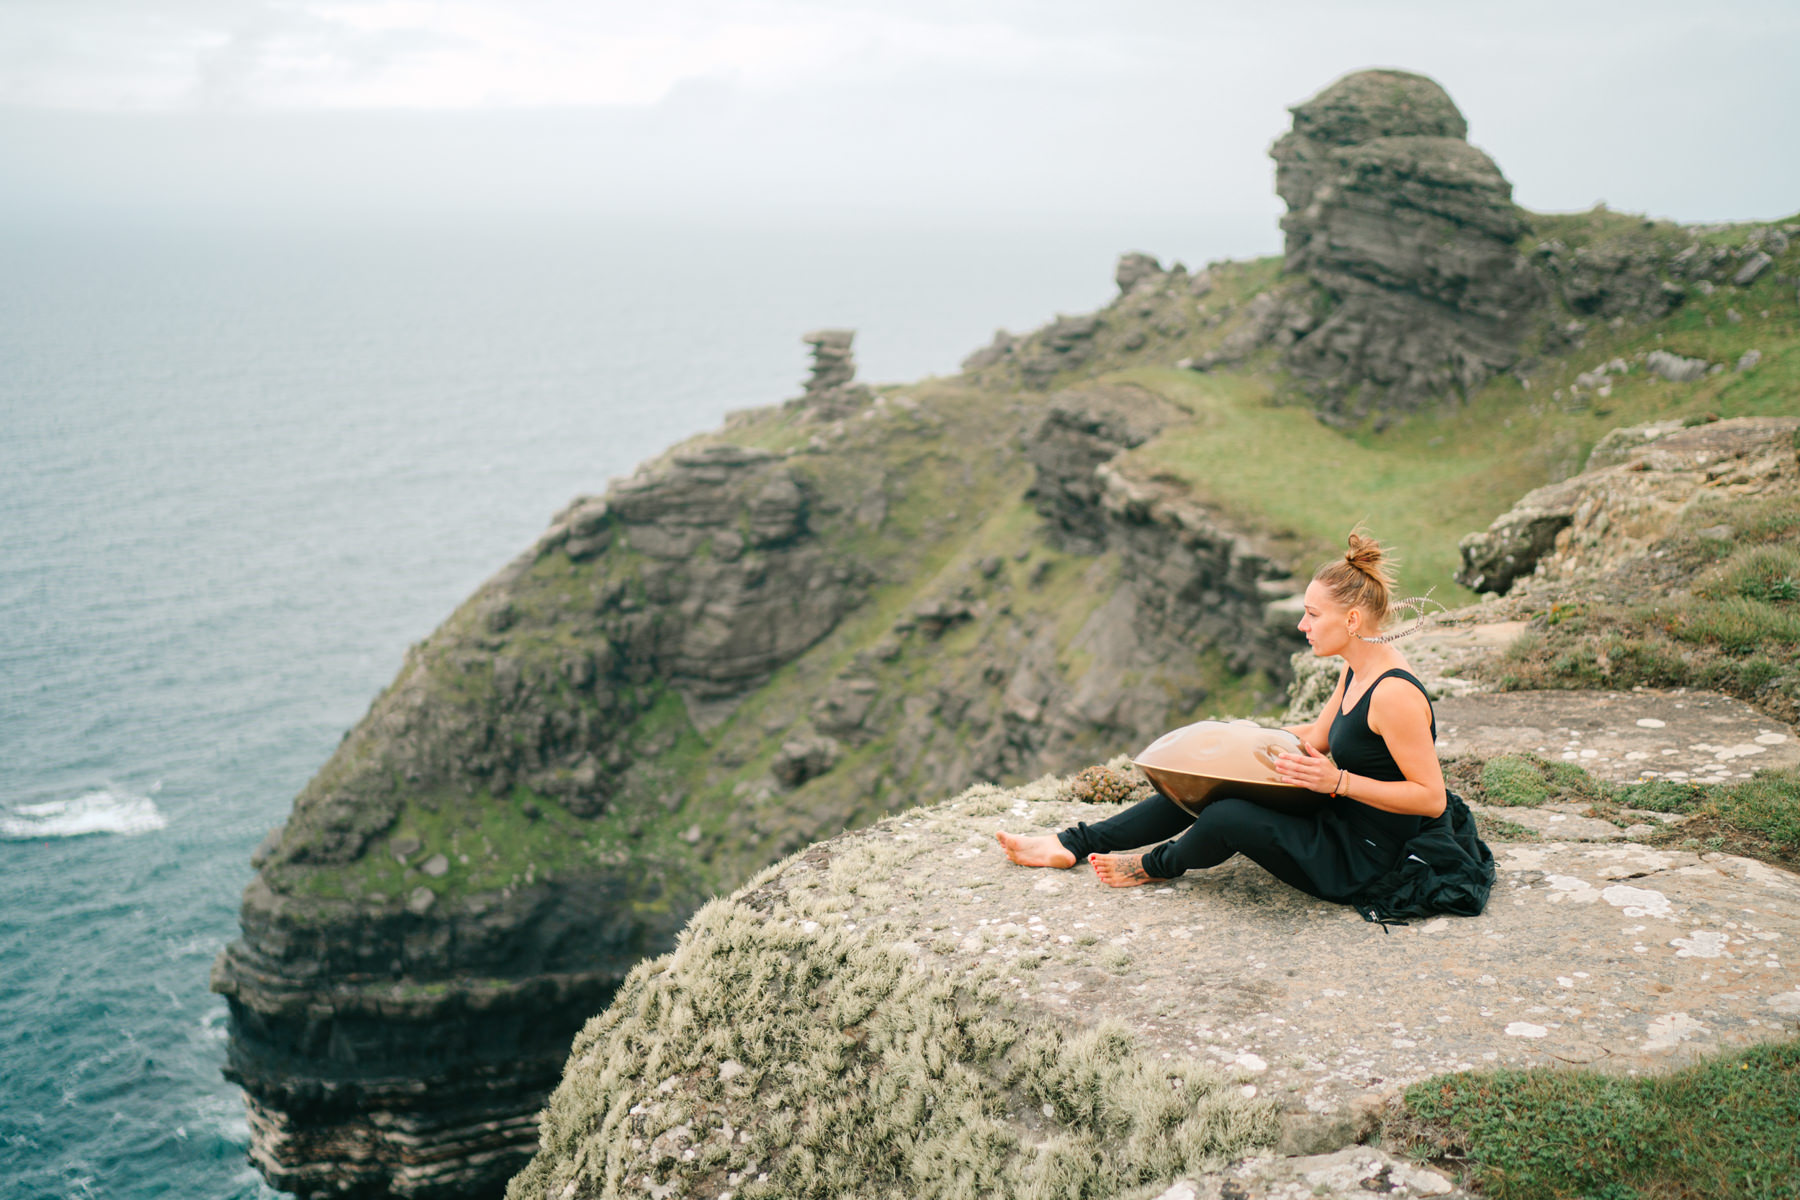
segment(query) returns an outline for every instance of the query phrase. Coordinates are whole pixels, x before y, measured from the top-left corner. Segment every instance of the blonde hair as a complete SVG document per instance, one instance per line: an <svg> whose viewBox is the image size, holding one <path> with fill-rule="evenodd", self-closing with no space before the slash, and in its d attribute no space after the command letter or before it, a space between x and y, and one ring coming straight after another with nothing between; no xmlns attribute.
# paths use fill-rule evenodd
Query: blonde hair
<svg viewBox="0 0 1800 1200"><path fill-rule="evenodd" d="M1324 585L1334 600L1348 608L1358 608L1370 614L1379 630L1392 612L1395 582L1391 566L1396 560L1378 541L1363 534L1359 527L1348 535L1346 551L1342 557L1327 561L1318 568L1312 579Z"/></svg>

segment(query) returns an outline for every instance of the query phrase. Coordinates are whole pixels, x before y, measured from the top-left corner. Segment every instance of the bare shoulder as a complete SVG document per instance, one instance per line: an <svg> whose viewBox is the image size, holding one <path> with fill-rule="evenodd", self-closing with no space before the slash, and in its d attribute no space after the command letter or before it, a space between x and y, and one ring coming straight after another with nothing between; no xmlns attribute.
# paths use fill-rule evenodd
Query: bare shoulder
<svg viewBox="0 0 1800 1200"><path fill-rule="evenodd" d="M1400 727L1401 723L1428 727L1431 719L1431 706L1422 688L1407 680L1391 676L1378 680L1370 694L1370 708L1371 726L1378 731Z"/></svg>

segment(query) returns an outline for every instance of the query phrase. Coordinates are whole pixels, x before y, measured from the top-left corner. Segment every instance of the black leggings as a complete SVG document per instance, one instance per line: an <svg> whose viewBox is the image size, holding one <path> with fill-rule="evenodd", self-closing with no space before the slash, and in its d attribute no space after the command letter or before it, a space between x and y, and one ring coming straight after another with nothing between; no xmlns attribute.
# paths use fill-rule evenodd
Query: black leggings
<svg viewBox="0 0 1800 1200"><path fill-rule="evenodd" d="M1243 799L1225 798L1207 804L1197 819L1159 793L1091 826L1082 822L1056 836L1081 861L1089 854L1122 851L1162 842L1142 857L1143 870L1153 878L1172 879L1191 869L1213 868L1240 852L1281 880L1310 895L1337 902L1349 894L1367 871L1349 860L1339 839L1326 836L1320 818L1284 814Z"/></svg>

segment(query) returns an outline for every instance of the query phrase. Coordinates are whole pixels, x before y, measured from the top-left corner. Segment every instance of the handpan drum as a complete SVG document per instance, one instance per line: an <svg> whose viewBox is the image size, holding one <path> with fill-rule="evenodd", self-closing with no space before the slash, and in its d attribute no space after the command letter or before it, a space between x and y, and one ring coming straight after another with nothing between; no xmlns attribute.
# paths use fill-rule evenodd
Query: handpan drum
<svg viewBox="0 0 1800 1200"><path fill-rule="evenodd" d="M1274 765L1280 753L1303 753L1299 738L1286 730L1266 728L1248 720L1210 721L1196 722L1162 735L1133 760L1163 794L1194 816L1212 800L1232 797L1245 799L1279 811L1305 815L1316 811L1328 801L1324 794L1282 782Z"/></svg>

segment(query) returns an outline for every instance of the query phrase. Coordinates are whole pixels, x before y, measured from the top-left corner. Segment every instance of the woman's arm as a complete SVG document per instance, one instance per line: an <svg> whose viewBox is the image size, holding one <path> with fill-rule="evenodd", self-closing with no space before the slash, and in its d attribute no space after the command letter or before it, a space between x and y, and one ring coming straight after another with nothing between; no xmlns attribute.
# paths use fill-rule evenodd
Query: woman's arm
<svg viewBox="0 0 1800 1200"><path fill-rule="evenodd" d="M1286 731L1292 733L1321 753L1328 752L1329 732L1331 723L1338 714L1345 689L1346 665L1340 668L1340 674L1332 695L1313 722L1307 725L1284 727Z"/></svg>
<svg viewBox="0 0 1800 1200"><path fill-rule="evenodd" d="M1384 811L1429 817L1440 815L1446 806L1445 788L1430 725L1430 707L1421 691L1403 681L1378 681L1370 698L1369 728L1383 739L1405 778L1399 781L1375 780L1340 770L1303 736L1302 755L1286 754L1277 756L1276 767L1284 782L1322 792L1335 792Z"/></svg>
<svg viewBox="0 0 1800 1200"><path fill-rule="evenodd" d="M1378 681L1370 699L1369 728L1384 739L1389 752L1406 778L1401 781L1383 781L1347 774L1338 793L1385 811L1429 817L1441 815L1447 803L1441 767L1431 733L1431 709L1422 691L1402 679Z"/></svg>

